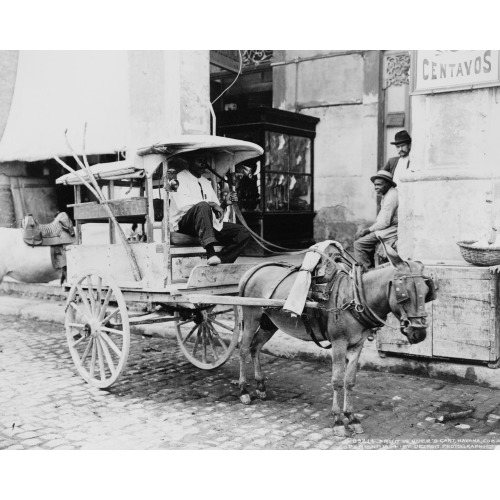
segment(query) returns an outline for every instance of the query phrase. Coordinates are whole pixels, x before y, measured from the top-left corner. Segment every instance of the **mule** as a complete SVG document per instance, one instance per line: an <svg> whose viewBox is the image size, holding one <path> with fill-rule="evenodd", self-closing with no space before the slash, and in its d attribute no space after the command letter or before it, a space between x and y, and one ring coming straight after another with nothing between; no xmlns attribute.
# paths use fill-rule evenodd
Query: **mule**
<svg viewBox="0 0 500 500"><path fill-rule="evenodd" d="M432 280L425 276L424 266L418 262L404 262L393 249L387 248L387 254L391 265L375 269L363 274L359 271L358 282L354 276L341 271L336 273L326 288L330 292L316 312L306 308L301 316L293 317L279 308L265 308L242 305L242 337L240 347L240 373L239 386L241 403L250 404L251 398L248 391L245 366L249 353L253 362L256 385L256 398L266 399L266 388L260 362L260 351L278 329L290 335L306 339L314 326L317 330L323 323L325 336L332 345L332 352L333 430L336 435L347 437L364 431L354 413L352 393L355 382L359 359L365 341L372 333L375 325L380 326L391 311L400 321L400 330L412 345L421 342L426 338L427 321L424 302L434 299L434 286ZM292 274L283 279L283 267L276 263L256 271L252 275L252 269L240 280L239 295L245 297L269 297L270 283L278 283L271 295L273 299L286 299L296 276ZM344 393L343 405L339 402L342 389Z"/></svg>
<svg viewBox="0 0 500 500"><path fill-rule="evenodd" d="M45 246L30 247L23 240L23 231L19 228L8 228L0 227L0 284L6 275L23 283L45 283L62 278L62 269L54 269L51 256L51 247Z"/></svg>

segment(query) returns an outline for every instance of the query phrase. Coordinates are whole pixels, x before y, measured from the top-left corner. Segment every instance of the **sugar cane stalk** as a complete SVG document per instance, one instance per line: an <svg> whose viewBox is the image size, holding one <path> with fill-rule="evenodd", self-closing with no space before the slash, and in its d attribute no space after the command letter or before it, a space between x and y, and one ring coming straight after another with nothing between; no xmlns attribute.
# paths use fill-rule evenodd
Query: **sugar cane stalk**
<svg viewBox="0 0 500 500"><path fill-rule="evenodd" d="M118 234L126 252L131 266L134 278L137 281L141 281L142 277L135 255L121 227L118 223L99 186L90 168L85 151L85 146L86 124L85 124L83 144L83 151L84 163L81 162L68 140L67 135L67 129L65 132L65 137L66 143L70 150L75 160L87 174L94 188L90 190L97 198L99 203L102 204L108 216L112 221L118 231ZM86 187L90 186L85 182ZM83 181L82 177L79 178Z"/></svg>

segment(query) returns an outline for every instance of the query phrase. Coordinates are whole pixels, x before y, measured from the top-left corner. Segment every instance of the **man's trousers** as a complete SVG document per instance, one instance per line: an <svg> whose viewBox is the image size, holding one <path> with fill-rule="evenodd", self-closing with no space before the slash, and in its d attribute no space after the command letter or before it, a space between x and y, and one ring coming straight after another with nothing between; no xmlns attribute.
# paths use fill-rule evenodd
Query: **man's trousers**
<svg viewBox="0 0 500 500"><path fill-rule="evenodd" d="M243 250L251 237L247 229L240 225L224 221L222 229L218 231L213 228L212 207L206 202L200 202L189 209L179 222L179 232L199 238L201 243L205 249L207 245L214 244L219 244L225 246L218 255L222 263L231 263L235 261L238 256Z"/></svg>
<svg viewBox="0 0 500 500"><path fill-rule="evenodd" d="M354 254L355 260L363 265L367 269L374 267L374 258L376 246L381 241L376 237L375 232L372 232L358 239L354 243Z"/></svg>

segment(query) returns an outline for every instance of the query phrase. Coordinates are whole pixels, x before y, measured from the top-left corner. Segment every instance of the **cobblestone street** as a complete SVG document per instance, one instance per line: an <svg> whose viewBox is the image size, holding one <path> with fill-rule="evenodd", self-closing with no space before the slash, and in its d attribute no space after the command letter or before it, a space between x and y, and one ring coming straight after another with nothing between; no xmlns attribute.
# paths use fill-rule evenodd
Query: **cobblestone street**
<svg viewBox="0 0 500 500"><path fill-rule="evenodd" d="M359 372L355 392L356 409L365 432L352 438L339 438L332 434L330 412L331 402L330 367L319 363L290 361L263 355L263 368L268 380L268 400L254 400L250 406L241 405L237 396L238 358L236 352L227 364L213 372L200 371L184 359L174 339L152 339L133 335L128 365L118 382L108 390L95 389L84 382L76 372L68 350L63 326L2 315L0 339L0 449L328 449L359 448L363 449L438 448L454 449L491 448L500 443L500 395L498 391L471 385L450 384L434 380L402 375L363 371ZM440 408L446 403L475 408L468 417L439 422ZM253 375L249 380L254 390Z"/></svg>

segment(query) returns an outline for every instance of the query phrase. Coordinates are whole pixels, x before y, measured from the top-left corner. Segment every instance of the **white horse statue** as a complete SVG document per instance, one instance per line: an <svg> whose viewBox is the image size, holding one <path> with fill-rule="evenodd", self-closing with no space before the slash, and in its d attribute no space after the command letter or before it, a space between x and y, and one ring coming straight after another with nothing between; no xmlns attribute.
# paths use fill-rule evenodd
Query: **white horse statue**
<svg viewBox="0 0 500 500"><path fill-rule="evenodd" d="M73 225L71 220L65 212L59 212L50 224L38 224L30 213L24 217L22 228L6 228L0 227L0 282L7 276L24 283L45 283L65 277L65 259L64 246L74 242L75 236Z"/></svg>
<svg viewBox="0 0 500 500"><path fill-rule="evenodd" d="M18 281L26 283L46 283L61 278L62 273L62 269L54 269L51 256L51 248L47 246L39 246L31 247L24 242L22 229L18 228L8 228L0 227L0 284L6 275Z"/></svg>

